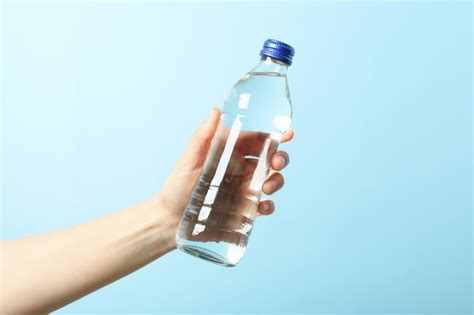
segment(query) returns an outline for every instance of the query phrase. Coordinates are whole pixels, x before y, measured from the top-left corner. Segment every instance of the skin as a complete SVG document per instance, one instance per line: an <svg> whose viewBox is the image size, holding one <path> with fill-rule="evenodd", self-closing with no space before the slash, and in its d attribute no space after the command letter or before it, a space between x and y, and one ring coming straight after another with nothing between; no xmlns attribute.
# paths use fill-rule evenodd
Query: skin
<svg viewBox="0 0 474 315"><path fill-rule="evenodd" d="M213 109L204 123L197 129L185 151L158 194L146 201L85 223L49 233L3 242L0 246L1 254L0 314L38 314L51 312L84 296L140 268L176 248L175 239L176 229L196 183L200 176L207 152L220 118L220 110ZM279 173L289 162L289 155L283 151L277 151L271 159L271 173L261 188L265 194L270 195L282 188L284 181L283 176ZM258 216L268 215L274 212L275 206L271 200L262 200L258 207ZM294 132L290 130L284 134L281 142L287 142L293 138Z"/></svg>

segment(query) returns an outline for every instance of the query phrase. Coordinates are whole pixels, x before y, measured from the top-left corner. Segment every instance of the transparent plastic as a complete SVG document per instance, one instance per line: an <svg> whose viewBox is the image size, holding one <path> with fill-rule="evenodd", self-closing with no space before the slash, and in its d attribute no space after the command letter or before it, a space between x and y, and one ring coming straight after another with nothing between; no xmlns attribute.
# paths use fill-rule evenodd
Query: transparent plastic
<svg viewBox="0 0 474 315"><path fill-rule="evenodd" d="M190 254L224 266L236 266L244 255L257 213L257 208L262 192L262 185L268 174L270 166L270 159L277 149L283 133L289 128L292 115L292 110L287 78L287 65L270 57L262 57L260 63L253 69L242 77L232 88L225 99L220 122L211 144L200 179L185 210L176 235L177 247Z"/></svg>

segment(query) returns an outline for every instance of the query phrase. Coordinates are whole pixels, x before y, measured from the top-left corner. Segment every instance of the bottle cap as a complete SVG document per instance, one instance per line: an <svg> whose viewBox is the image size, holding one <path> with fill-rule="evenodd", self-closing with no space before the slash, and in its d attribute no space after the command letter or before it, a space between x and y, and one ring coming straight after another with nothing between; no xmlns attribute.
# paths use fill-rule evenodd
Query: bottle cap
<svg viewBox="0 0 474 315"><path fill-rule="evenodd" d="M267 39L264 44L263 48L260 52L260 56L268 56L272 58L276 59L285 63L288 65L292 65L292 59L295 53L294 48L289 45L277 40L271 39Z"/></svg>

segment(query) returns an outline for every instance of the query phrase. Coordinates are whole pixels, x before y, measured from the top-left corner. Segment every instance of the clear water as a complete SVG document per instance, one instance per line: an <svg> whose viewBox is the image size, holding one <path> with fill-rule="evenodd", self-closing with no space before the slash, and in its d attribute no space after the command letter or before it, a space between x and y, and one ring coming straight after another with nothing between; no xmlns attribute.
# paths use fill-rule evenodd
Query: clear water
<svg viewBox="0 0 474 315"><path fill-rule="evenodd" d="M176 240L179 248L192 255L225 266L234 266L238 264L245 252L248 240L252 230L262 190L262 185L269 172L271 157L276 151L283 132L288 128L291 120L291 107L285 73L276 72L260 72L254 71L248 73L235 85L227 96L220 122L213 140L199 181L186 208L178 230Z"/></svg>

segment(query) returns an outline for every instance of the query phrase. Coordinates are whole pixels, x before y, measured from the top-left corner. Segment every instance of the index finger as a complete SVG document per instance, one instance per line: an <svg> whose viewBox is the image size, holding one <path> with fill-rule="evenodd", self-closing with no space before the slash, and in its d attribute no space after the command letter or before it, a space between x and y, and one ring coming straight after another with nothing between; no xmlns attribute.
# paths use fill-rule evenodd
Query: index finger
<svg viewBox="0 0 474 315"><path fill-rule="evenodd" d="M280 142L282 143L290 141L294 136L294 130L290 128L291 129L289 129L284 133Z"/></svg>

